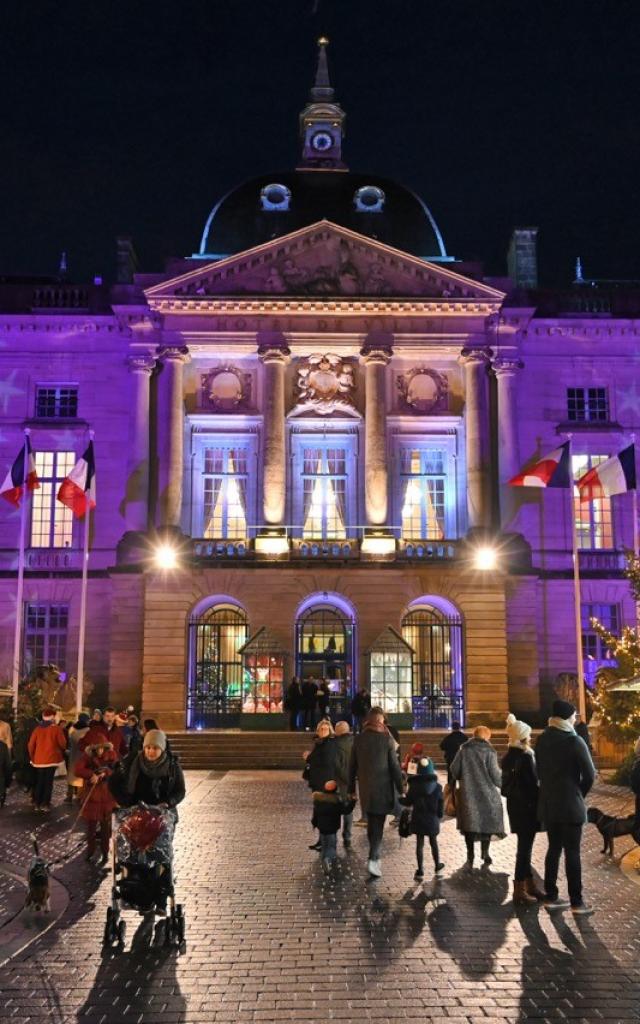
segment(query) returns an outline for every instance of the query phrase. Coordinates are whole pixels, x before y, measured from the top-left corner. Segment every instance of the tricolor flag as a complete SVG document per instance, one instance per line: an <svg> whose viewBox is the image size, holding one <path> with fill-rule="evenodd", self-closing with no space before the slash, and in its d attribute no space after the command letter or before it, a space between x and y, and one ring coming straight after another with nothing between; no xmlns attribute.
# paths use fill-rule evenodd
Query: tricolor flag
<svg viewBox="0 0 640 1024"><path fill-rule="evenodd" d="M631 444L621 452L600 463L586 472L576 483L582 502L627 492L636 488L635 446Z"/></svg>
<svg viewBox="0 0 640 1024"><path fill-rule="evenodd" d="M553 451L524 471L508 481L509 486L568 488L572 485L570 465L570 442L567 441L561 446Z"/></svg>
<svg viewBox="0 0 640 1024"><path fill-rule="evenodd" d="M17 508L23 495L24 490L32 491L40 486L36 470L35 462L29 437L27 435L25 442L7 475L0 491L0 496ZM27 464L25 468L25 452L27 459Z"/></svg>
<svg viewBox="0 0 640 1024"><path fill-rule="evenodd" d="M58 500L70 509L76 518L84 518L85 514L96 507L96 488L94 450L93 441L89 441L86 451L76 463L66 478L62 481L57 496Z"/></svg>

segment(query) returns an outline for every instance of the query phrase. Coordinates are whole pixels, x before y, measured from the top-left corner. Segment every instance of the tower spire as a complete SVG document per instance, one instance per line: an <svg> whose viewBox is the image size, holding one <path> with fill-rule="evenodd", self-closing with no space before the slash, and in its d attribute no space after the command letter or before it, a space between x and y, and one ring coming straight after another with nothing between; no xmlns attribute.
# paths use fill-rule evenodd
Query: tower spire
<svg viewBox="0 0 640 1024"><path fill-rule="evenodd" d="M318 50L317 65L314 83L310 91L309 101L300 115L300 131L303 142L302 158L298 170L347 170L342 160L341 150L344 131L345 113L335 99L335 91L330 82L327 54L327 48L329 41L324 35L317 40Z"/></svg>
<svg viewBox="0 0 640 1024"><path fill-rule="evenodd" d="M331 85L329 74L327 52L327 47L329 44L329 39L322 35L318 40L318 57L315 81L310 93L311 102L330 102L334 97L335 92Z"/></svg>

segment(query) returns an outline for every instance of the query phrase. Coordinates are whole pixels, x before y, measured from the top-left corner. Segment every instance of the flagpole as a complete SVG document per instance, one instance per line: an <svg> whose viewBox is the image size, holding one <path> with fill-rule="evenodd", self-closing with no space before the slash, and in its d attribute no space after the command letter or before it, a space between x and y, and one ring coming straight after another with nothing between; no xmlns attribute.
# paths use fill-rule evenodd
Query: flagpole
<svg viewBox="0 0 640 1024"><path fill-rule="evenodd" d="M14 632L14 642L12 672L13 706L14 718L18 719L19 685L21 662L21 645L23 617L24 574L26 523L27 487L29 472L29 461L28 440L30 431L27 427L24 432L23 470L22 491L20 508L19 551L18 572L16 602L16 618Z"/></svg>
<svg viewBox="0 0 640 1024"><path fill-rule="evenodd" d="M91 511L87 500L87 505L84 517L82 571L79 631L78 662L76 688L76 698L77 714L82 712L83 699L84 662L85 648L86 620L87 586L88 580L89 536ZM89 440L93 441L94 431L89 431Z"/></svg>
<svg viewBox="0 0 640 1024"><path fill-rule="evenodd" d="M581 720L585 723L587 719L584 671L584 662L582 644L581 602L579 564L578 540L576 520L572 457L572 434L569 435L570 492L570 513L572 532L572 555L573 567L574 601L575 633L577 666L578 709Z"/></svg>

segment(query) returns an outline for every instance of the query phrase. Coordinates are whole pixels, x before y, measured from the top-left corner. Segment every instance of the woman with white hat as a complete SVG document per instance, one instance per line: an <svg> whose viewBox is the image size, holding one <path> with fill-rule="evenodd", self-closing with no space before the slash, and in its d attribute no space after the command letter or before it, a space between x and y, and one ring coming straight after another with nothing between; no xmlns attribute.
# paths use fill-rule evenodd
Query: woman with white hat
<svg viewBox="0 0 640 1024"><path fill-rule="evenodd" d="M537 889L533 878L531 855L536 833L540 830L537 811L539 786L534 753L530 743L531 728L527 723L517 720L513 714L509 714L506 724L508 739L508 751L502 761L502 794L507 800L507 809L511 831L517 836L517 848L514 881L513 903L527 906L545 898L543 893Z"/></svg>

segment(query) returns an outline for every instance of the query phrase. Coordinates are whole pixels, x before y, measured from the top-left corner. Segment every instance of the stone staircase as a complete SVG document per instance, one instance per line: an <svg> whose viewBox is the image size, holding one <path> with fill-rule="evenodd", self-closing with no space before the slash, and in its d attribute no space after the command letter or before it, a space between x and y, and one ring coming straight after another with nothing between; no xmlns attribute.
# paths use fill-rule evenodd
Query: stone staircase
<svg viewBox="0 0 640 1024"><path fill-rule="evenodd" d="M184 768L189 769L226 771L236 769L302 769L303 752L311 747L312 734L301 732L251 732L212 730L208 731L185 731L168 733L172 748L177 753ZM423 743L426 753L440 767L445 767L439 745L446 731L434 730L401 731L401 752L403 756L415 742ZM506 751L507 738L505 733L496 731L491 737L500 759Z"/></svg>

